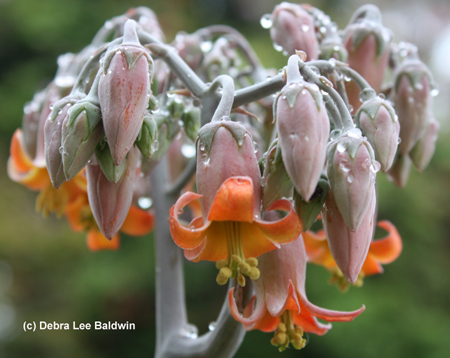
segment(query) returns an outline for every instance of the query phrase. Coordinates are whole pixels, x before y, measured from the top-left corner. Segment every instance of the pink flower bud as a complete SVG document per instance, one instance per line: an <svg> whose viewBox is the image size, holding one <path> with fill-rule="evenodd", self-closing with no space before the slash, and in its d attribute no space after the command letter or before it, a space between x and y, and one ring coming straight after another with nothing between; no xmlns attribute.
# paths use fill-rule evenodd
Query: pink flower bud
<svg viewBox="0 0 450 358"><path fill-rule="evenodd" d="M49 84L45 90L45 96L42 108L39 119L36 141L36 145L35 154L33 161L34 165L38 167L42 167L46 166L45 159L45 141L44 130L45 124L47 119L52 112L53 115L54 104L59 102L61 96L58 88L53 82ZM58 110L52 117L52 119L56 117Z"/></svg>
<svg viewBox="0 0 450 358"><path fill-rule="evenodd" d="M121 162L132 146L141 128L144 112L148 105L149 96L151 92L150 87L152 73L152 60L147 50L138 42L134 21L128 20L125 26L123 44L106 54L102 68L103 73L99 85L99 97L103 118L104 130L110 146L112 156L117 166Z"/></svg>
<svg viewBox="0 0 450 358"><path fill-rule="evenodd" d="M62 158L62 150L63 148L61 144L62 131L62 127L64 120L67 116L67 113L70 106L64 106L53 120L49 117L46 119L44 127L45 149L45 157L47 169L53 186L57 189L66 179L63 169Z"/></svg>
<svg viewBox="0 0 450 358"><path fill-rule="evenodd" d="M33 160L36 155L36 151L39 123L41 113L44 109L43 107L46 95L44 89L43 91L36 93L31 101L27 103L24 107L24 113L22 121L22 136L24 148L29 157ZM48 115L49 108L46 109L45 110Z"/></svg>
<svg viewBox="0 0 450 358"><path fill-rule="evenodd" d="M392 166L388 172L388 178L396 184L399 188L403 188L407 183L411 169L412 161L409 155L398 154Z"/></svg>
<svg viewBox="0 0 450 358"><path fill-rule="evenodd" d="M418 142L412 150L410 156L414 164L419 171L423 171L428 165L434 153L439 130L440 126L438 122L432 117L431 117L428 123L426 131L424 135Z"/></svg>
<svg viewBox="0 0 450 358"><path fill-rule="evenodd" d="M356 115L356 123L368 140L374 150L376 159L381 165L381 169L385 172L391 167L396 153L399 140L400 125L396 114L389 102L378 97L362 104Z"/></svg>
<svg viewBox="0 0 450 358"><path fill-rule="evenodd" d="M357 71L361 76L365 78L372 88L378 93L383 82L389 59L389 47L392 37L391 31L381 25L381 14L378 22L363 18L358 19L356 23L351 24L346 28L343 41L348 53L347 62L351 68ZM357 110L361 104L359 97L359 87L353 81L346 84L347 92L349 100L354 109Z"/></svg>
<svg viewBox="0 0 450 358"><path fill-rule="evenodd" d="M272 14L272 25L270 30L270 34L275 46L279 46L290 55L294 55L296 50L303 51L307 54L307 60L315 60L318 58L319 48L317 39L315 35L315 29L313 17L300 5L284 2L276 6Z"/></svg>
<svg viewBox="0 0 450 358"><path fill-rule="evenodd" d="M254 214L259 216L260 212L261 198L260 172L253 145L252 139L243 125L237 122L233 122L228 120L223 120L219 122L212 122L202 127L199 133L199 139L197 145L197 185L198 193L203 195L202 206L203 204L203 213L207 216L218 190L227 179L234 176L246 176L251 178L253 184L254 194Z"/></svg>
<svg viewBox="0 0 450 358"><path fill-rule="evenodd" d="M196 70L203 60L204 55L201 46L201 39L198 35L182 34L177 34L177 35L173 44L174 48L178 51L179 56L188 64L191 69Z"/></svg>
<svg viewBox="0 0 450 358"><path fill-rule="evenodd" d="M351 230L347 225L338 207L334 191L329 191L322 213L323 223L331 252L336 263L349 282L355 283L366 258L374 232L374 219L376 208L376 195L375 186L372 184L368 191L368 208L357 230Z"/></svg>
<svg viewBox="0 0 450 358"><path fill-rule="evenodd" d="M141 7L132 8L128 11L126 15L127 17L137 21L139 26L145 31L150 34L155 38L162 42L165 42L165 36L161 28L156 15L152 10L144 6L139 6Z"/></svg>
<svg viewBox="0 0 450 358"><path fill-rule="evenodd" d="M345 135L337 139L330 147L328 151L328 176L331 188L333 190L336 204L348 227L353 231L357 230L365 217L370 205L370 200L375 181L375 174L379 168L379 163L375 162L373 156L373 150L368 142L362 138L360 130L355 127Z"/></svg>
<svg viewBox="0 0 450 358"><path fill-rule="evenodd" d="M399 151L404 155L408 154L412 149L420 138L424 135L431 112L432 98L430 92L431 91L430 84L431 81L428 69L421 61L406 61L402 67L397 72L395 76L393 96L392 98L400 124L400 135L401 141L399 144Z"/></svg>
<svg viewBox="0 0 450 358"><path fill-rule="evenodd" d="M94 152L96 146L102 137L103 133L100 110L97 103L92 103L88 101L81 100L70 109L69 115L65 118L62 129L61 150L65 176L69 180L75 177L85 166Z"/></svg>
<svg viewBox="0 0 450 358"><path fill-rule="evenodd" d="M284 87L277 99L275 110L279 140L282 151L282 158L287 171L296 189L307 202L315 190L325 163L326 151L330 128L328 116L318 86L304 82L291 82Z"/></svg>
<svg viewBox="0 0 450 358"><path fill-rule="evenodd" d="M133 183L135 179L139 156L139 150L133 147L129 152L127 158L125 158L127 167L122 177L117 183L113 183L108 180L95 159L86 166L87 187L89 202L95 219L104 236L111 240L121 227L128 213L132 201L133 191Z"/></svg>

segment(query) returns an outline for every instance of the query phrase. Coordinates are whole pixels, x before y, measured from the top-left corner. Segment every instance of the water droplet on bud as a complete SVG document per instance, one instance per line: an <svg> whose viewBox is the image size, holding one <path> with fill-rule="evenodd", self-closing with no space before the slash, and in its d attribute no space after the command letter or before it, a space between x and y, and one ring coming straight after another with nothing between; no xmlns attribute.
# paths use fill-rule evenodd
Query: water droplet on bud
<svg viewBox="0 0 450 358"><path fill-rule="evenodd" d="M265 29L267 29L271 28L272 24L272 21L271 14L266 14L261 17L260 22L261 26Z"/></svg>

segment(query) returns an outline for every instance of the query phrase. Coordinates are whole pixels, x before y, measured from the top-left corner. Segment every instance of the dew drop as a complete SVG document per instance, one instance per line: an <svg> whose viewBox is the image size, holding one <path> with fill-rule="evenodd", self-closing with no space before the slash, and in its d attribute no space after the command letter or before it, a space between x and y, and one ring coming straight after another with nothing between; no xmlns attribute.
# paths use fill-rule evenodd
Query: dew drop
<svg viewBox="0 0 450 358"><path fill-rule="evenodd" d="M352 80L351 77L347 76L344 76L344 81L349 82Z"/></svg>
<svg viewBox="0 0 450 358"><path fill-rule="evenodd" d="M349 137L356 138L361 138L362 136L361 130L358 128L353 128L351 129L347 132Z"/></svg>
<svg viewBox="0 0 450 358"><path fill-rule="evenodd" d="M195 231L195 227L193 225L191 228L190 226L190 231L193 232Z"/></svg>
<svg viewBox="0 0 450 358"><path fill-rule="evenodd" d="M283 49L283 47L275 43L273 43L273 46L276 51L281 52Z"/></svg>
<svg viewBox="0 0 450 358"><path fill-rule="evenodd" d="M337 147L337 151L340 153L342 153L346 151L346 147L341 143L338 143Z"/></svg>
<svg viewBox="0 0 450 358"><path fill-rule="evenodd" d="M381 99L384 100L385 99L385 95L382 93L381 93L377 96Z"/></svg>
<svg viewBox="0 0 450 358"><path fill-rule="evenodd" d="M205 145L202 143L200 143L200 150L203 151L205 150Z"/></svg>
<svg viewBox="0 0 450 358"><path fill-rule="evenodd" d="M339 129L335 129L331 131L330 135L330 139L333 140L337 139L341 134L343 132Z"/></svg>
<svg viewBox="0 0 450 358"><path fill-rule="evenodd" d="M119 55L123 53L122 52L121 50L117 50L115 54Z"/></svg>
<svg viewBox="0 0 450 358"><path fill-rule="evenodd" d="M214 322L210 322L208 326L209 331L214 331L216 327L216 322L212 321Z"/></svg>
<svg viewBox="0 0 450 358"><path fill-rule="evenodd" d="M304 139L306 142L309 142L309 137L307 136L305 136Z"/></svg>
<svg viewBox="0 0 450 358"><path fill-rule="evenodd" d="M112 72L112 70L108 70L108 72L106 73L111 74Z"/></svg>
<svg viewBox="0 0 450 358"><path fill-rule="evenodd" d="M415 86L415 89L418 90L422 90L423 89L423 85L421 83L417 83Z"/></svg>
<svg viewBox="0 0 450 358"><path fill-rule="evenodd" d="M205 41L201 43L200 47L203 52L209 52L212 48L212 42L210 41Z"/></svg>
<svg viewBox="0 0 450 358"><path fill-rule="evenodd" d="M432 97L436 97L439 93L439 89L435 88L431 90L430 94Z"/></svg>
<svg viewBox="0 0 450 358"><path fill-rule="evenodd" d="M267 76L266 79L266 81L271 81L272 79L272 77L271 76Z"/></svg>
<svg viewBox="0 0 450 358"><path fill-rule="evenodd" d="M351 175L350 174L347 178L347 182L351 184L354 180L354 177Z"/></svg>
<svg viewBox="0 0 450 358"><path fill-rule="evenodd" d="M151 144L151 148L152 152L154 152L158 150L159 146L159 142L156 140Z"/></svg>
<svg viewBox="0 0 450 358"><path fill-rule="evenodd" d="M398 120L398 115L395 115L394 118L394 122L397 122Z"/></svg>
<svg viewBox="0 0 450 358"><path fill-rule="evenodd" d="M196 152L194 145L186 143L182 145L181 150L182 153L184 157L189 158L191 158L195 156Z"/></svg>
<svg viewBox="0 0 450 358"><path fill-rule="evenodd" d="M340 46L337 45L333 47L333 49L335 52L339 52L340 50Z"/></svg>
<svg viewBox="0 0 450 358"><path fill-rule="evenodd" d="M149 197L140 197L138 200L138 204L140 208L145 209L149 209L152 205L153 202L151 198Z"/></svg>
<svg viewBox="0 0 450 358"><path fill-rule="evenodd" d="M373 161L373 162L370 168L372 172L373 173L377 173L381 168L381 164L377 161Z"/></svg>
<svg viewBox="0 0 450 358"><path fill-rule="evenodd" d="M322 95L327 96L329 95L328 92L327 92L323 90L321 90Z"/></svg>
<svg viewBox="0 0 450 358"><path fill-rule="evenodd" d="M259 145L255 140L253 143L254 148L254 152L257 153L259 149Z"/></svg>
<svg viewBox="0 0 450 358"><path fill-rule="evenodd" d="M106 21L104 25L106 29L111 29L113 28L113 24L112 21Z"/></svg>
<svg viewBox="0 0 450 358"><path fill-rule="evenodd" d="M186 325L186 326L182 328L180 333L184 336L192 339L196 339L198 336L198 329L195 325L189 324Z"/></svg>
<svg viewBox="0 0 450 358"><path fill-rule="evenodd" d="M397 144L400 144L402 140L400 137L399 137L397 141Z"/></svg>
<svg viewBox="0 0 450 358"><path fill-rule="evenodd" d="M354 108L350 103L348 106L348 110L351 114L353 112Z"/></svg>
<svg viewBox="0 0 450 358"><path fill-rule="evenodd" d="M301 26L302 31L304 32L308 32L310 30L310 26L305 24Z"/></svg>
<svg viewBox="0 0 450 358"><path fill-rule="evenodd" d="M319 29L320 33L324 34L328 31L327 30L325 26L321 26Z"/></svg>
<svg viewBox="0 0 450 358"><path fill-rule="evenodd" d="M349 172L350 170L350 166L349 168L348 162L342 162L339 164L339 168L344 172Z"/></svg>
<svg viewBox="0 0 450 358"><path fill-rule="evenodd" d="M167 97L170 98L174 98L175 96L175 94L173 93L167 92Z"/></svg>
<svg viewBox="0 0 450 358"><path fill-rule="evenodd" d="M178 215L182 215L184 213L184 209L183 208L179 209L178 214Z"/></svg>
<svg viewBox="0 0 450 358"><path fill-rule="evenodd" d="M201 155L201 159L202 161L205 165L209 165L210 161L210 156L208 154L204 153Z"/></svg>
<svg viewBox="0 0 450 358"><path fill-rule="evenodd" d="M272 19L270 14L266 14L261 17L260 22L261 26L265 29L267 29L271 28L272 24Z"/></svg>

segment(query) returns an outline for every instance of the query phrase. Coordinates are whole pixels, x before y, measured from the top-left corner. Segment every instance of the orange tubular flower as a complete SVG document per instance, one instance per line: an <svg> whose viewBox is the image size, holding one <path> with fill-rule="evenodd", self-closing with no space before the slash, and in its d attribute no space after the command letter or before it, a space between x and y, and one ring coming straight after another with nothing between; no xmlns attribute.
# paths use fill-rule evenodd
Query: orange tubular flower
<svg viewBox="0 0 450 358"><path fill-rule="evenodd" d="M65 213L67 219L73 231L78 232L87 232L87 246L91 251L108 250L117 250L120 245L119 234L117 234L109 241L101 232L96 223L89 205L87 194L83 193L77 197L77 199L67 206ZM122 226L120 231L131 236L141 236L147 234L153 229L154 223L154 219L153 214L132 205Z"/></svg>
<svg viewBox="0 0 450 358"><path fill-rule="evenodd" d="M362 267L360 275L355 285L362 286L362 277L383 273L383 269L382 264L388 264L396 260L402 251L402 240L397 230L393 224L388 221L379 221L377 225L388 232L387 236L381 239L372 241L368 253L367 257ZM316 233L308 231L303 234L307 254L310 262L323 266L333 273L332 281L337 282L342 290L346 290L348 285L345 279L339 271L330 251L324 229Z"/></svg>
<svg viewBox="0 0 450 358"><path fill-rule="evenodd" d="M14 181L22 184L32 190L40 192L37 198L36 205L37 211L42 211L45 218L47 216L54 211L58 217L64 213L66 206L74 200L86 187L86 180L81 173L71 181L63 183L59 189L56 189L52 186L48 172L45 166L41 166L32 161L26 153L24 147L22 140L22 131L17 129L12 138L10 150L10 156L7 167L9 177Z"/></svg>
<svg viewBox="0 0 450 358"><path fill-rule="evenodd" d="M300 220L293 210L291 203L287 200L277 200L268 210L283 210L288 214L282 219L272 222L265 221L259 218L255 214L253 197L254 193L252 180L248 177L231 177L222 184L212 204L206 220L200 217L195 218L188 227L182 225L177 216L190 202L203 197L190 191L182 195L170 211L170 225L173 238L177 245L184 249L185 257L190 260L196 262L203 260L216 261L217 267L221 270L217 278L218 284L225 284L229 278L238 274L238 282L243 286L245 282L239 275L239 271L253 279L258 279L259 273L255 257L279 247L282 244L290 242L300 235L302 228Z"/></svg>
<svg viewBox="0 0 450 358"><path fill-rule="evenodd" d="M317 318L330 322L347 322L352 320L364 311L364 306L358 310L350 312L342 312L323 309L309 302L306 296L305 289L306 264L307 260L303 239L301 237L293 242L283 246L278 250L267 253L260 258L261 279L254 283L256 294L243 310L243 315L240 314L233 296L234 288L229 291L228 300L231 313L236 320L242 323L246 330L258 329L265 332L270 332L276 330L272 343L282 351L291 343L297 349L303 348L306 342L302 337L303 331L323 335L330 329L332 325L320 323Z"/></svg>

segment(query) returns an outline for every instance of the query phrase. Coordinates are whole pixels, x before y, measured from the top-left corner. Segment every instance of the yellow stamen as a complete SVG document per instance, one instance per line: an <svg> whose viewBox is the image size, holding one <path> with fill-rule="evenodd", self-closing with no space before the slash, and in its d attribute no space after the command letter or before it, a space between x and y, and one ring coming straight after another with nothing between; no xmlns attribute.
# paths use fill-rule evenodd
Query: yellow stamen
<svg viewBox="0 0 450 358"><path fill-rule="evenodd" d="M280 322L277 328L271 341L272 345L277 346L279 351L284 351L288 347L290 343L294 348L298 350L304 348L306 344L306 340L302 337L303 335L303 330L300 326L295 326L293 320L293 311L287 309L280 317Z"/></svg>
<svg viewBox="0 0 450 358"><path fill-rule="evenodd" d="M255 280L259 278L260 272L256 267L258 264L258 260L253 257L246 258L244 255L241 238L241 227L242 223L230 221L221 222L222 227L221 228L226 234L228 257L226 260L219 260L216 264L216 268L221 270L224 268L228 268L231 273L231 278L236 278L240 286L245 286L245 278L243 275L247 275L250 279ZM224 276L220 276L218 275L216 280L220 284L225 284L227 280L225 281Z"/></svg>
<svg viewBox="0 0 450 358"><path fill-rule="evenodd" d="M43 217L48 217L54 211L57 217L62 216L67 205L69 199L67 191L55 189L52 185L48 185L48 186L42 189L38 196L36 200L36 212L42 212Z"/></svg>

